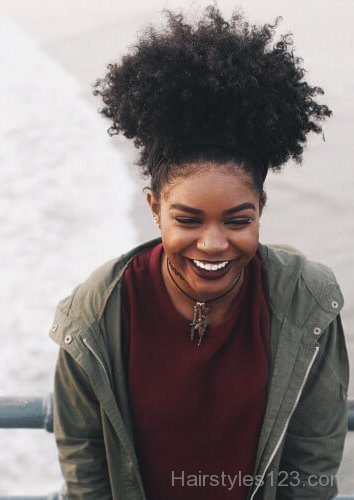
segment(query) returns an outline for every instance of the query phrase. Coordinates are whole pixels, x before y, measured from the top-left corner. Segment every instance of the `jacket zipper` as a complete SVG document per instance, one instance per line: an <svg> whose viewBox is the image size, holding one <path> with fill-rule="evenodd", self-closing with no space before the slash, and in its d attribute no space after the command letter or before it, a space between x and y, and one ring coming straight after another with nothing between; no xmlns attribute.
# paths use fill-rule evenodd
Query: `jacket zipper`
<svg viewBox="0 0 354 500"><path fill-rule="evenodd" d="M83 341L86 346L94 356L97 361L98 361L104 372L106 376L109 383L110 385L110 379L109 379L107 371L102 361L90 344L88 342L86 338L82 338ZM136 470L135 472L136 476L137 476Z"/></svg>
<svg viewBox="0 0 354 500"><path fill-rule="evenodd" d="M86 338L82 338L83 341L86 346L94 356L101 366L105 374L110 386L110 380L108 376L108 374L104 365L102 361L98 355L96 353L92 347L88 342Z"/></svg>
<svg viewBox="0 0 354 500"><path fill-rule="evenodd" d="M291 418L295 410L300 398L311 369L316 358L319 350L319 346L316 346L315 351L310 362L306 371L305 376L302 383L290 413L286 421L282 432L270 457L265 467L264 471L258 484L251 496L249 500L252 500L257 492L263 481L266 473L269 467L281 444L289 424Z"/></svg>

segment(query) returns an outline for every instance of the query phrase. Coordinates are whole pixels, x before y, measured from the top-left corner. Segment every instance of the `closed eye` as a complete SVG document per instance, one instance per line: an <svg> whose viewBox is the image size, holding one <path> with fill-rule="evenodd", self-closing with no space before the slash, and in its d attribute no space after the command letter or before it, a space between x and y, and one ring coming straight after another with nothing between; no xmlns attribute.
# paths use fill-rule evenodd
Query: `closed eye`
<svg viewBox="0 0 354 500"><path fill-rule="evenodd" d="M200 219L176 217L175 218L179 223L188 225L197 224L201 223Z"/></svg>
<svg viewBox="0 0 354 500"><path fill-rule="evenodd" d="M246 218L239 218L226 221L225 222L226 225L231 225L238 226L247 225L252 223L253 219L248 217L244 217Z"/></svg>

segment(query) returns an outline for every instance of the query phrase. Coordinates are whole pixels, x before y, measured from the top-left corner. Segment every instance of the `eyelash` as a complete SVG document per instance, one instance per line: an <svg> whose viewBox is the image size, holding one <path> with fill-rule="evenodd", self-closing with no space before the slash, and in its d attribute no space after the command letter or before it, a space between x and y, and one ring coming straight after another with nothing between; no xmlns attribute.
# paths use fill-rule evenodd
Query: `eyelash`
<svg viewBox="0 0 354 500"><path fill-rule="evenodd" d="M234 219L225 222L226 225L230 225L241 226L248 225L252 223L253 219L249 217L244 217L246 218ZM201 223L201 221L197 219L189 218L185 218L175 217L176 221L184 225L190 225L197 224Z"/></svg>

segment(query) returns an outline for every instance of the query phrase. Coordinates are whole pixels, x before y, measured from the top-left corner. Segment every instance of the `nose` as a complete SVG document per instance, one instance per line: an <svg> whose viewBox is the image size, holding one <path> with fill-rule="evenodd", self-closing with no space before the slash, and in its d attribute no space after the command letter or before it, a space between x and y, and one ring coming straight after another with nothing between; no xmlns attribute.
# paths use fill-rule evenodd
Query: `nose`
<svg viewBox="0 0 354 500"><path fill-rule="evenodd" d="M213 227L206 228L198 240L197 245L198 250L200 250L205 253L212 254L219 254L228 250L229 246L229 241L226 236L222 228L215 226L211 226Z"/></svg>

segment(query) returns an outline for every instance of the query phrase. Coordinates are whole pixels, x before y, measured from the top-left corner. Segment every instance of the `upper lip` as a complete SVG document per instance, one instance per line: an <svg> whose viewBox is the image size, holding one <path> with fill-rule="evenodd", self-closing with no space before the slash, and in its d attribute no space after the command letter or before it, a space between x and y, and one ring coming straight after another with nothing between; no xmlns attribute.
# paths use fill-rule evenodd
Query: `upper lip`
<svg viewBox="0 0 354 500"><path fill-rule="evenodd" d="M208 264L216 264L225 262L229 262L234 259L215 260L207 260L201 259L187 258L190 260L196 260L196 261Z"/></svg>

